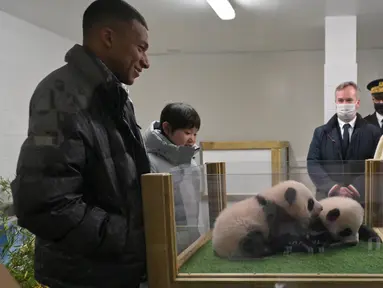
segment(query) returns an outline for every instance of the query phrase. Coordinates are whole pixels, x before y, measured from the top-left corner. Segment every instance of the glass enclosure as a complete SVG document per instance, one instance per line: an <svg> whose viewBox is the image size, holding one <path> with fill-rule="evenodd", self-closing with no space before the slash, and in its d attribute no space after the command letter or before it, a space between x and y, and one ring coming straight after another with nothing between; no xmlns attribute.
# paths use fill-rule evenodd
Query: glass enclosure
<svg viewBox="0 0 383 288"><path fill-rule="evenodd" d="M174 198L174 214L176 229L176 238L177 254L183 257L186 250L188 255L179 269L179 273L289 273L354 274L380 274L383 269L383 252L379 243L373 243L369 241L360 241L356 246L325 250L320 253L284 253L257 259L247 259L243 261L232 261L216 256L213 250L211 242L211 231L214 227L215 219L224 208L266 190L280 182L288 180L294 180L302 183L309 188L316 199L320 200L329 196L349 192L349 198L353 198L365 208L363 222L380 236L383 218L382 204L383 200L383 162L371 160L371 162L361 161L332 161L320 162L316 161L287 163L283 162L279 164L279 168L275 170L275 165L269 161L245 162L210 163L194 167L178 167L171 170Z"/></svg>

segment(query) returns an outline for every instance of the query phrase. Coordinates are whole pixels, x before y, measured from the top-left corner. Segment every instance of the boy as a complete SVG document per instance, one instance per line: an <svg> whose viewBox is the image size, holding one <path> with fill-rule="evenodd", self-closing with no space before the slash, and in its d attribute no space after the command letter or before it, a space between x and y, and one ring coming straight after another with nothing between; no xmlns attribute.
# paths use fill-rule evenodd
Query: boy
<svg viewBox="0 0 383 288"><path fill-rule="evenodd" d="M160 173L167 172L172 174L175 194L175 215L177 235L177 249L179 254L197 239L200 235L198 228L199 206L201 189L201 174L198 166L194 158L199 149L196 143L196 137L200 127L200 117L194 108L187 104L183 103L170 103L164 107L161 113L160 121L154 121L145 132L143 137L150 160L152 173Z"/></svg>

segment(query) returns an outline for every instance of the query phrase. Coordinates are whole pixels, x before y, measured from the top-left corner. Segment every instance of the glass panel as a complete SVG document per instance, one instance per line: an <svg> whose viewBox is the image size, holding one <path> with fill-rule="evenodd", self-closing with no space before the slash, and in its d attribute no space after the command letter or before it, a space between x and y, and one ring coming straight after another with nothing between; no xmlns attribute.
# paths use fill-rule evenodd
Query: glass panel
<svg viewBox="0 0 383 288"><path fill-rule="evenodd" d="M187 248L200 237L200 236L209 231L210 227L205 226L204 219L208 219L207 206L202 204L202 196L205 189L206 175L204 172L204 165L199 166L184 166L172 168L170 172L172 174L174 199L174 205L176 229L176 233L177 253L179 254Z"/></svg>
<svg viewBox="0 0 383 288"><path fill-rule="evenodd" d="M274 255L261 258L245 258L232 260L218 256L214 253L211 240L200 246L186 262L179 268L179 273L255 273L340 274L380 274L383 269L383 251L378 244L372 242L381 230L372 228L383 227L383 192L383 162L376 162L368 164L362 159L361 161L332 161L290 162L272 163L271 161L255 162L246 161L225 163L225 177L220 176L218 172L212 173L211 164L207 164L193 168L179 167L172 170L175 198L180 197L183 202L175 201L176 208L177 244L180 253L194 243L200 235L204 235L214 228L214 221L218 213L213 209L218 209L220 202L230 206L267 190L271 187L286 180L295 180L304 184L311 191L313 196L318 200L341 194L346 197L354 199L365 207L366 221L365 231L375 234L358 233L358 228L354 229L350 221L351 217L342 218L345 225L339 232L351 232L347 239L352 234L360 237L360 241L355 245L328 247L317 249L316 254L311 251L291 253L290 247L295 243L284 243L286 249ZM182 218L177 209L184 206L186 217ZM243 216L233 215L239 224L245 222ZM344 240L339 238L342 233L334 238L331 243ZM250 222L256 217L252 215L245 215ZM284 223L281 227L289 232L289 226ZM341 207L339 202L340 213L349 207ZM338 225L340 221L335 220L331 227ZM219 189L226 197L220 199ZM235 227L226 227L230 231L235 231ZM215 196L209 198L209 193Z"/></svg>

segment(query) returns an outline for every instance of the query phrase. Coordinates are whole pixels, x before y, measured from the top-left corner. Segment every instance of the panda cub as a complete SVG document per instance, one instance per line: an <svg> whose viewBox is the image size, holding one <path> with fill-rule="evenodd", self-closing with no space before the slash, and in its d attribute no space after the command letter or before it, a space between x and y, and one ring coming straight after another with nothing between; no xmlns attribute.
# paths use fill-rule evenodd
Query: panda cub
<svg viewBox="0 0 383 288"><path fill-rule="evenodd" d="M299 231L295 233L298 230L291 227L291 221L285 230L290 232L286 234L281 233L275 234L272 240L282 246L286 252L293 253L301 252L318 253L324 252L325 248L333 248L338 247L353 246L357 245L360 241L377 242L381 243L383 241L374 230L363 224L364 213L364 209L358 202L351 198L336 196L323 199L319 201L323 209L318 217L313 217L310 223L308 231Z"/></svg>
<svg viewBox="0 0 383 288"><path fill-rule="evenodd" d="M215 254L221 257L234 259L239 258L257 258L272 255L285 249L291 238L298 239L305 239L301 235L305 234L310 223L311 217L317 217L322 210L322 206L314 197L312 192L303 184L299 182L291 180L287 180L276 185L262 192L257 195L238 202L224 209L216 219L212 235L212 243Z"/></svg>
<svg viewBox="0 0 383 288"><path fill-rule="evenodd" d="M364 214L364 209L357 201L352 198L337 196L322 199L320 202L323 208L322 212L319 215L310 225L310 239L315 243L320 244L324 247L355 245L360 241L382 242L382 241L376 232L372 229L363 224Z"/></svg>

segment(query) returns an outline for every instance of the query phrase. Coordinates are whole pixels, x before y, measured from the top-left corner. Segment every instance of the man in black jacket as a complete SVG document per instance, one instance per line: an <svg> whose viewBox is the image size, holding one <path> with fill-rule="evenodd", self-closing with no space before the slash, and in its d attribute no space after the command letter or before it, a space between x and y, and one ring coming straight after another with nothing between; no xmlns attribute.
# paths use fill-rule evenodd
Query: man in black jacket
<svg viewBox="0 0 383 288"><path fill-rule="evenodd" d="M12 184L15 209L19 225L36 234L35 253L35 277L41 283L50 287L138 287L146 272L146 261L142 208L140 175L151 172L149 162L136 121L133 106L128 96L126 85L132 85L143 69L150 68L147 57L148 41L147 25L140 13L122 0L100 0L92 2L83 15L83 46L76 45L65 55L66 65L54 71L39 83L32 97L30 104L28 136L21 148L17 168L17 175Z"/></svg>
<svg viewBox="0 0 383 288"><path fill-rule="evenodd" d="M346 82L341 84L336 88L335 97L337 112L327 123L316 128L309 148L307 159L307 168L310 177L317 189L317 198L319 199L337 195L353 198L360 202L363 205L365 201L364 186L365 160L374 157L375 150L380 138L380 133L379 128L369 123L360 116L357 112L360 102L357 85L352 82Z"/></svg>
<svg viewBox="0 0 383 288"><path fill-rule="evenodd" d="M367 89L370 91L375 111L374 113L367 116L364 119L368 122L376 126L380 129L382 134L383 134L383 79L378 79L373 81L372 81L367 85Z"/></svg>

